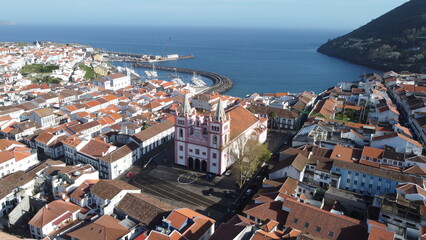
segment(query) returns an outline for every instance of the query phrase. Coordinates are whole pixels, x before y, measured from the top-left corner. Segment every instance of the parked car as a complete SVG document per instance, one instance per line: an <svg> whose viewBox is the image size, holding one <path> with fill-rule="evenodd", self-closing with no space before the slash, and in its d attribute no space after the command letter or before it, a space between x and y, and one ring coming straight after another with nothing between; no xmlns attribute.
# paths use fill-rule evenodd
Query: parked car
<svg viewBox="0 0 426 240"><path fill-rule="evenodd" d="M214 190L215 189L211 188L208 190L208 195L209 195L213 194Z"/></svg>
<svg viewBox="0 0 426 240"><path fill-rule="evenodd" d="M202 178L208 181L209 181L213 180L215 176L209 173L208 173L204 175L203 174Z"/></svg>
<svg viewBox="0 0 426 240"><path fill-rule="evenodd" d="M236 191L234 190L225 190L225 196L232 198L235 198L236 196Z"/></svg>
<svg viewBox="0 0 426 240"><path fill-rule="evenodd" d="M126 175L127 178L131 178L134 174L134 172L128 172Z"/></svg>
<svg viewBox="0 0 426 240"><path fill-rule="evenodd" d="M231 170L227 170L225 173L225 176L230 176L232 174Z"/></svg>

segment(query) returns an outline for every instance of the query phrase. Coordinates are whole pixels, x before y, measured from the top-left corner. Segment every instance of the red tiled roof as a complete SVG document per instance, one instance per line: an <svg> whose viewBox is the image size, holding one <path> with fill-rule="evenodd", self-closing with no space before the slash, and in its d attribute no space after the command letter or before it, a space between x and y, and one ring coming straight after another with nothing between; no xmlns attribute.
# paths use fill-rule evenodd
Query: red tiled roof
<svg viewBox="0 0 426 240"><path fill-rule="evenodd" d="M365 156L371 158L375 158L379 159L383 157L384 150L367 146L364 146L362 153L362 156Z"/></svg>

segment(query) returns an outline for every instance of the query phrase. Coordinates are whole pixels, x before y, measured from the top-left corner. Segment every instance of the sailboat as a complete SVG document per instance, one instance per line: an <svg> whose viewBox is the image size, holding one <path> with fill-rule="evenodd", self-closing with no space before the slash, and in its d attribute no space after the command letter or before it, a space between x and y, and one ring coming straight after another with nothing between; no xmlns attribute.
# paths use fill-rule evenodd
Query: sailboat
<svg viewBox="0 0 426 240"><path fill-rule="evenodd" d="M155 66L153 63L153 69L150 71L147 70L143 72L147 75L147 78L158 78L158 74L155 68Z"/></svg>

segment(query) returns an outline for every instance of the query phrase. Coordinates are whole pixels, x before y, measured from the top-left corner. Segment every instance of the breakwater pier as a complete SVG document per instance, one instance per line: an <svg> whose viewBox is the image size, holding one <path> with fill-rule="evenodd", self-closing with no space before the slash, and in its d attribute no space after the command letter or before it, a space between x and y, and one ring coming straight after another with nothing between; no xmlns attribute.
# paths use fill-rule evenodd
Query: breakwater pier
<svg viewBox="0 0 426 240"><path fill-rule="evenodd" d="M176 54L168 55L167 56L153 55L142 54L128 53L119 52L107 51L98 50L100 54L101 53L106 55L109 61L116 61L137 63L138 62L146 62L151 63L169 61L185 59L194 58L194 56L192 55L180 56Z"/></svg>
<svg viewBox="0 0 426 240"><path fill-rule="evenodd" d="M222 93L228 91L233 85L233 84L232 80L225 76L216 73L199 70L190 69L182 68L178 68L167 66L158 66L158 65L154 67L158 70L161 70L175 72L191 74L195 73L201 76L209 79L213 81L213 85L206 89L207 90L202 92L205 93L210 93L215 92ZM137 63L133 64L134 67L145 68L149 69L152 68L152 64L140 63Z"/></svg>

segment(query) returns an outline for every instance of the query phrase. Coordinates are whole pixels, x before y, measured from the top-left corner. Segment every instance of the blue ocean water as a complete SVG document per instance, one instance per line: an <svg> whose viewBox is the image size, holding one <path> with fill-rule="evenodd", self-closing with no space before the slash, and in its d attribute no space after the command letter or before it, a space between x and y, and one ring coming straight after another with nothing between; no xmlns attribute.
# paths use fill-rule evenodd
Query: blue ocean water
<svg viewBox="0 0 426 240"><path fill-rule="evenodd" d="M185 55L193 54L196 58L161 63L157 64L211 71L227 76L234 81L234 86L227 94L241 97L254 92L262 93L269 92L297 92L305 90L319 92L341 81L356 81L361 74L378 71L317 53L316 50L322 43L345 33L345 31L327 30L264 29L208 28L175 27L171 28L163 27L137 27L75 26L17 26L0 26L0 41L22 41L26 42L45 41L88 44L98 48L115 51L160 55L174 54Z"/></svg>

